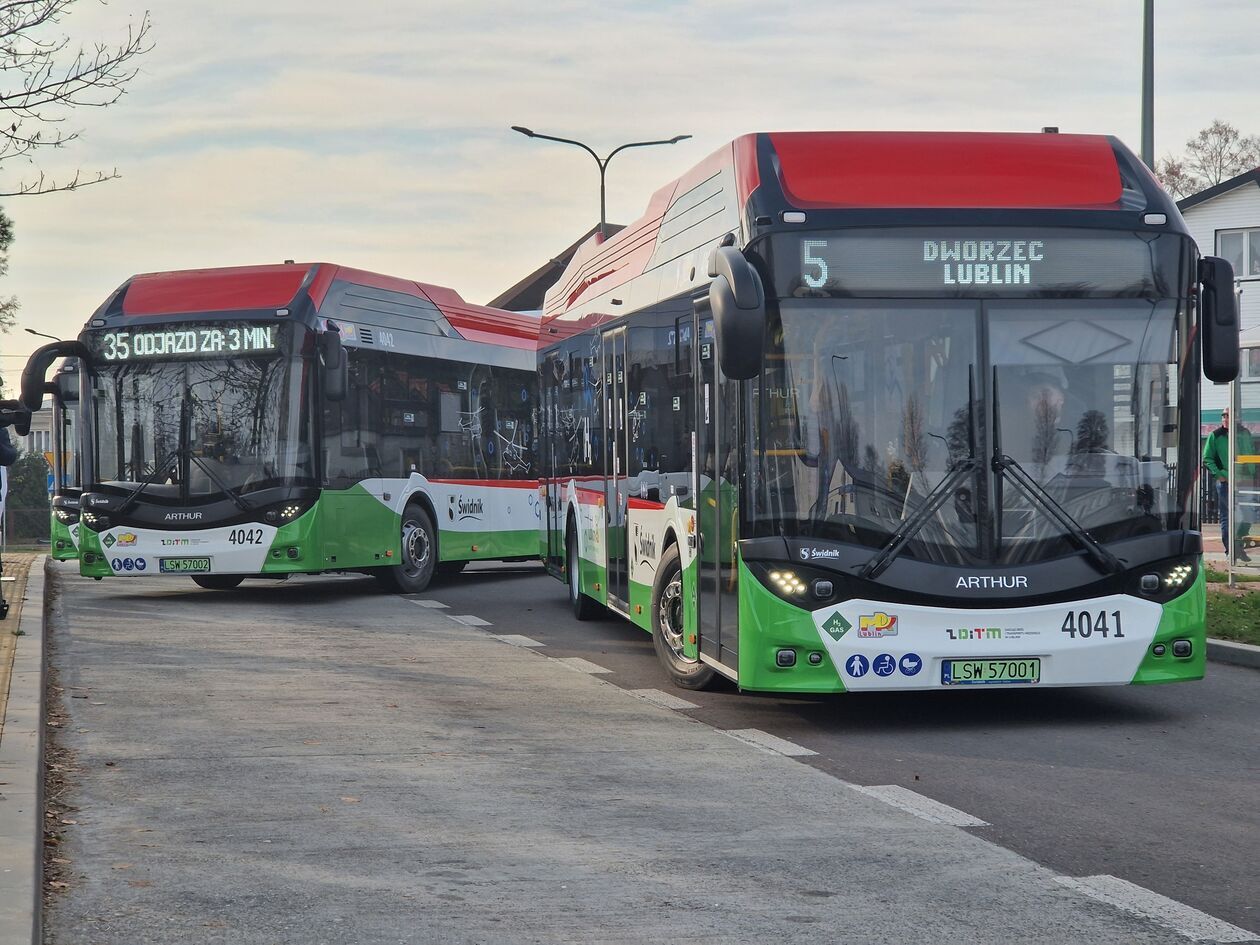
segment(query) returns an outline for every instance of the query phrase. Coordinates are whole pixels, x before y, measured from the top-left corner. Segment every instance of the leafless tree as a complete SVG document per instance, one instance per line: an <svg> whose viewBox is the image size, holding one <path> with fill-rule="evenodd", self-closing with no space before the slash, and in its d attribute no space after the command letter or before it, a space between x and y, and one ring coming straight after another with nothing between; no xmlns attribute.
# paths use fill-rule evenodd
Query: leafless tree
<svg viewBox="0 0 1260 945"><path fill-rule="evenodd" d="M45 149L59 149L77 139L80 133L59 128L75 108L103 108L116 103L138 71L137 59L150 49L151 21L147 10L116 44L98 42L81 46L61 31L62 22L80 0L0 0L0 109L5 119L0 131L0 162L24 159L33 166L36 155ZM0 185L0 196L17 196L72 190L118 177L118 170L85 172L78 171L68 180L52 180L36 167L34 174L8 186Z"/></svg>
<svg viewBox="0 0 1260 945"><path fill-rule="evenodd" d="M1164 185L1177 199L1205 189L1260 166L1260 136L1242 134L1230 123L1217 119L1186 143L1184 157L1168 156L1157 162L1156 173Z"/></svg>

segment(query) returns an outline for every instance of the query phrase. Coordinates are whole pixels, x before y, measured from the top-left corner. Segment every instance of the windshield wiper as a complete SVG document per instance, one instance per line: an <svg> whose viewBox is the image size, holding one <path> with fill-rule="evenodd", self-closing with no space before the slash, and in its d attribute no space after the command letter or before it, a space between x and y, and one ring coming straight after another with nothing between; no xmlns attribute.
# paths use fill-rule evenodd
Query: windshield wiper
<svg viewBox="0 0 1260 945"><path fill-rule="evenodd" d="M155 482L158 476L168 471L174 461L181 456L183 450L177 449L168 455L164 461L156 464L152 472L145 477L139 484L126 495L116 510L114 510L115 514L123 514L131 507L142 493Z"/></svg>
<svg viewBox="0 0 1260 945"><path fill-rule="evenodd" d="M922 505L893 533L888 543L858 571L858 576L865 579L873 579L889 566L905 545L923 528L950 496L957 484L980 465L974 457L962 461L927 494Z"/></svg>
<svg viewBox="0 0 1260 945"><path fill-rule="evenodd" d="M974 373L969 371L968 410L968 457L958 462L945 478L940 481L925 497L922 505L894 531L890 539L858 572L858 576L865 579L874 579L887 568L906 545L927 523L945 502L959 482L980 466L976 453Z"/></svg>
<svg viewBox="0 0 1260 945"><path fill-rule="evenodd" d="M191 448L188 448L188 458L207 474L213 483L219 487L242 511L253 512L254 506L228 486L218 474L214 472L213 468L201 458L191 453Z"/></svg>
<svg viewBox="0 0 1260 945"><path fill-rule="evenodd" d="M1095 563L1104 571L1115 574L1124 570L1123 564L1101 544L1038 483L1027 472L1014 458L1004 453L1001 448L1001 433L999 417L999 400L997 371L995 367L993 379L993 439L994 447L992 467L1000 482L1003 474L1009 474L1011 479L1026 497L1041 507L1066 532L1075 538Z"/></svg>

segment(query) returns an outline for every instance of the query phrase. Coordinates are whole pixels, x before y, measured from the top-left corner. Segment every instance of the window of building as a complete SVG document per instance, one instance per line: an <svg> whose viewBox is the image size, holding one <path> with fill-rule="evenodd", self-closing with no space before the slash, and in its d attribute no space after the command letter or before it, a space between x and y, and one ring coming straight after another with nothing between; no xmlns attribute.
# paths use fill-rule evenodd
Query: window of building
<svg viewBox="0 0 1260 945"><path fill-rule="evenodd" d="M1260 228L1242 230L1222 231L1217 234L1217 253L1230 262L1234 269L1236 277L1243 278L1260 276Z"/></svg>

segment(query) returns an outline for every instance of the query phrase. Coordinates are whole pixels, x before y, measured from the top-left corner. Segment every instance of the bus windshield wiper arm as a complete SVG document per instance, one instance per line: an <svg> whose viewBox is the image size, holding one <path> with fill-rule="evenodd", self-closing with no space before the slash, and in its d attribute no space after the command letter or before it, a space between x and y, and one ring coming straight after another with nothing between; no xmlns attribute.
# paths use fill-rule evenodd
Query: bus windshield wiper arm
<svg viewBox="0 0 1260 945"><path fill-rule="evenodd" d="M134 488L128 493L115 511L115 514L122 514L129 510L142 493L155 482L158 477L169 470L173 462L181 456L183 450L175 449L162 462L155 464L153 471L149 474Z"/></svg>
<svg viewBox="0 0 1260 945"><path fill-rule="evenodd" d="M999 416L1000 402L998 389L997 368L993 370L993 441L994 445L992 468L999 478L1008 473L1010 478L1030 500L1042 507L1058 525L1079 542L1087 553L1102 570L1112 574L1119 573L1124 570L1124 564L1102 545L1039 484L1027 472L1014 458L1004 453L1001 448L1001 433Z"/></svg>
<svg viewBox="0 0 1260 945"><path fill-rule="evenodd" d="M918 533L935 514L948 498L958 483L975 470L979 464L975 458L967 458L961 462L929 492L918 509L895 530L890 539L858 572L858 576L865 579L873 579L886 569L914 535Z"/></svg>
<svg viewBox="0 0 1260 945"><path fill-rule="evenodd" d="M968 392L968 457L953 467L945 478L930 491L919 508L895 530L890 539L858 572L861 578L874 579L888 567L912 537L920 531L945 501L953 489L967 474L975 471L980 465L977 455L974 369L969 369Z"/></svg>
<svg viewBox="0 0 1260 945"><path fill-rule="evenodd" d="M252 512L255 507L225 483L221 477L213 470L211 466L202 459L189 451L188 458L204 472L242 511Z"/></svg>

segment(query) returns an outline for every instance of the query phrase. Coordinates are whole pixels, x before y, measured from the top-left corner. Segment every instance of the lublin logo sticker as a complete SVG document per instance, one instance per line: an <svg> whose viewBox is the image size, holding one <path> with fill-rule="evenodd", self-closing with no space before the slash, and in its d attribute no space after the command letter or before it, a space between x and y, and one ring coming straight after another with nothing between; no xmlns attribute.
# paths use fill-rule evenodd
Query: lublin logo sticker
<svg viewBox="0 0 1260 945"><path fill-rule="evenodd" d="M870 615L860 615L858 635L864 638L883 638L897 635L897 617L881 612Z"/></svg>
<svg viewBox="0 0 1260 945"><path fill-rule="evenodd" d="M117 542L120 547L134 546L138 542L138 537L135 533L125 532L118 536Z"/></svg>
<svg viewBox="0 0 1260 945"><path fill-rule="evenodd" d="M835 641L839 642L844 635L852 628L852 624L848 621L837 611L822 624L822 629L828 633Z"/></svg>

